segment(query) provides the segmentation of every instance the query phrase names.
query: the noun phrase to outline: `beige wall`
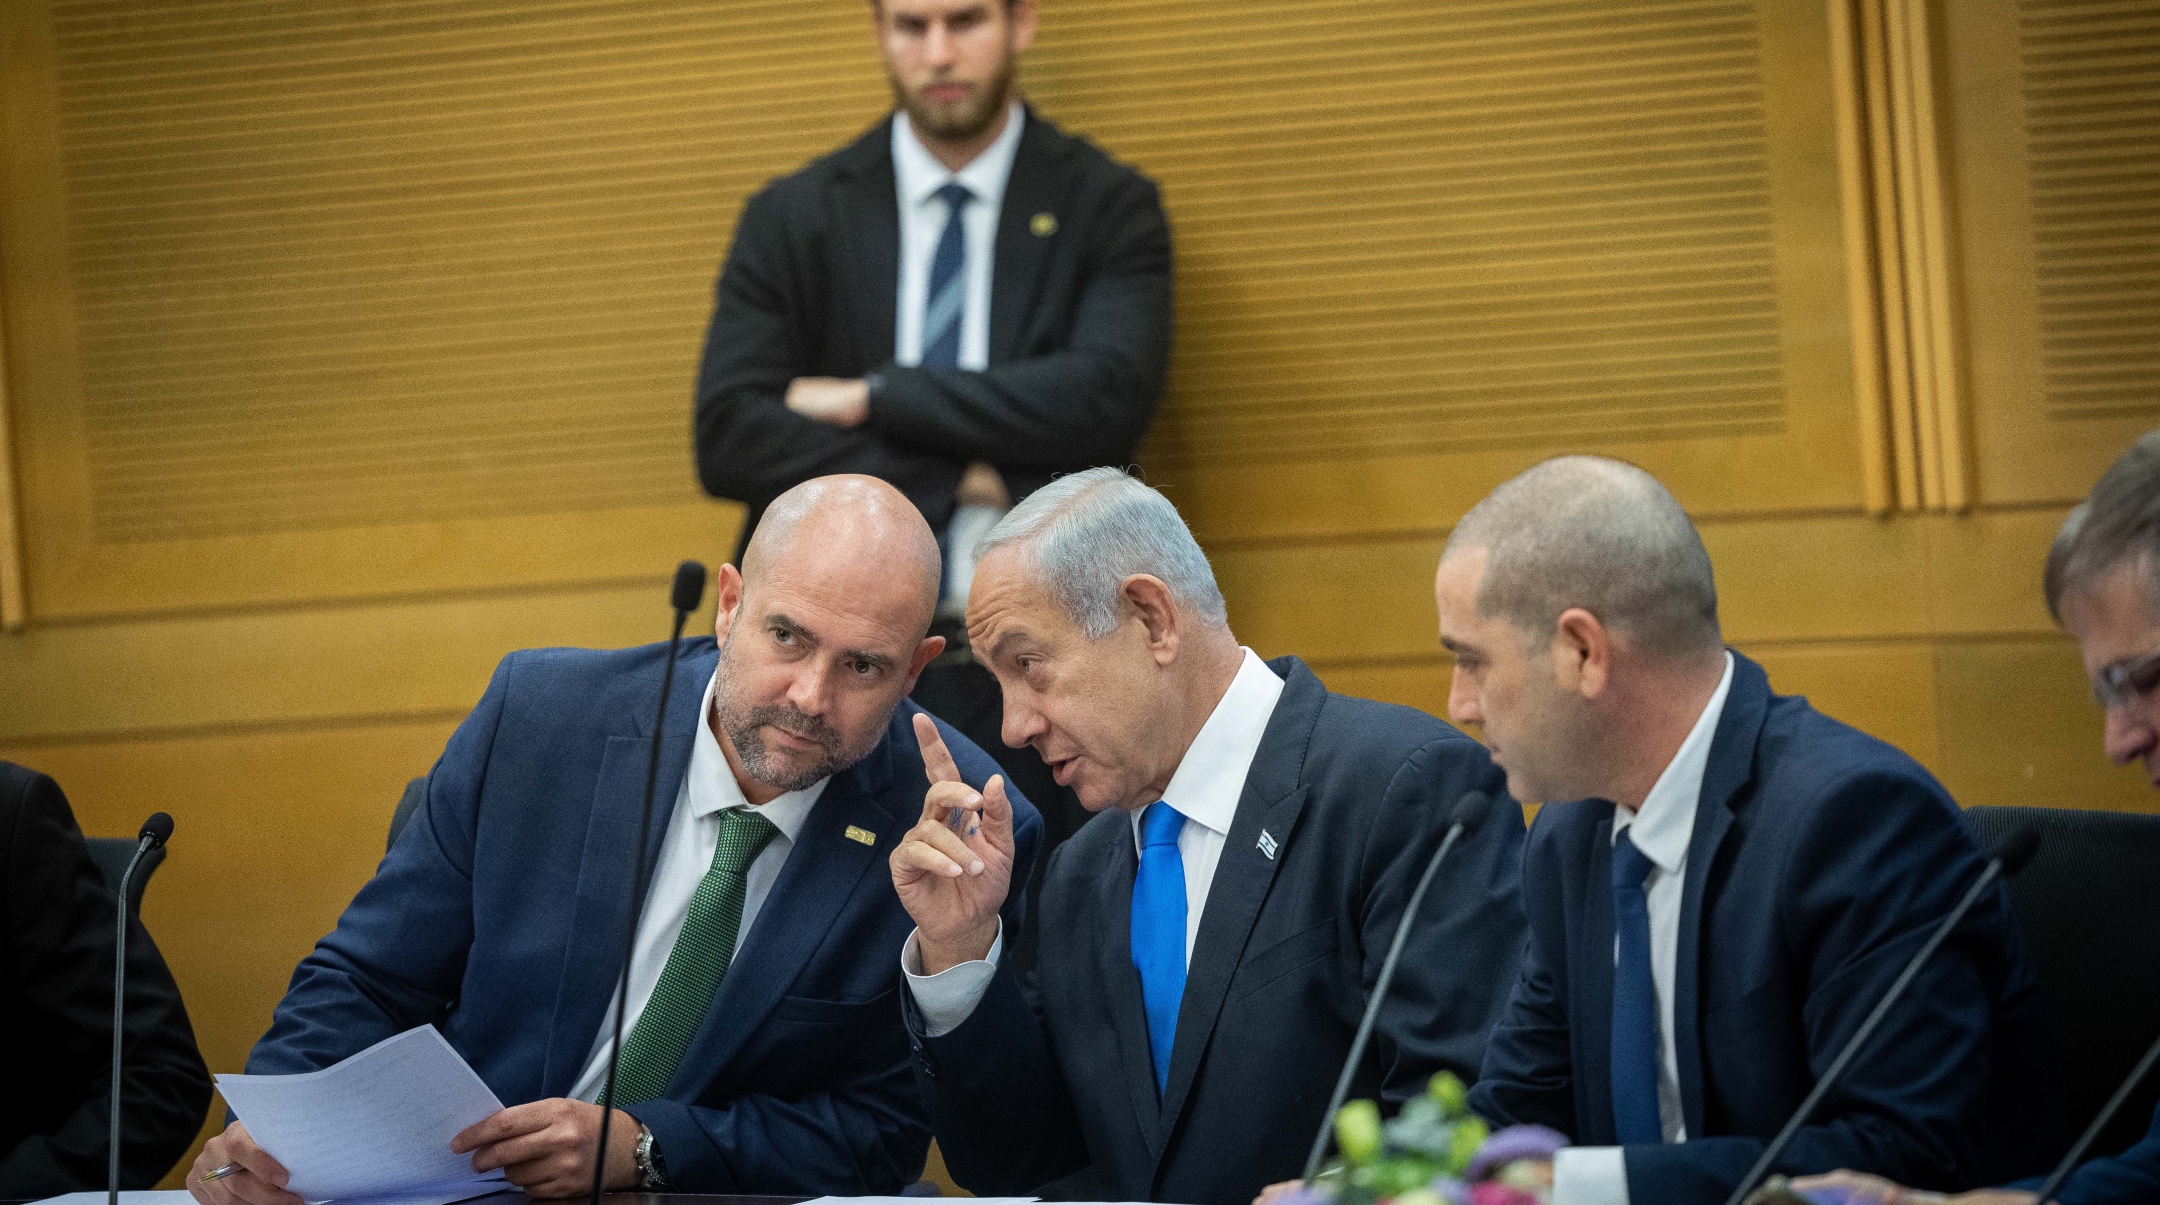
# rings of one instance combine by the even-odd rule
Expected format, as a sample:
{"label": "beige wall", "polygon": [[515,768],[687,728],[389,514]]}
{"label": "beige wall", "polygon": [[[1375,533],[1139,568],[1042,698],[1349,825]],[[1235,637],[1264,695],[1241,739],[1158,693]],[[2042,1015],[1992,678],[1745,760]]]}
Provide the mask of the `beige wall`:
{"label": "beige wall", "polygon": [[[2140,777],[2100,761],[2098,712],[2037,598],[2038,563],[2060,515],[2134,432],[2160,423],[2160,390],[2121,389],[2154,360],[2151,281],[2091,275],[2096,252],[2160,229],[2134,193],[2082,226],[2062,147],[2113,136],[2148,165],[2160,132],[2082,129],[2051,92],[2053,53],[2131,91],[2154,83],[2073,39],[2039,42],[2007,0],[1433,6],[1425,0],[1161,5],[1051,0],[1024,78],[1043,110],[1160,179],[1179,241],[1179,313],[1171,396],[1141,459],[1202,533],[1243,637],[1264,654],[1303,654],[1334,688],[1442,710],[1448,669],[1434,638],[1429,575],[1448,526],[1491,485],[1549,453],[1596,449],[1656,470],[1699,518],[1718,567],[1727,633],[1787,690],[1902,746],[1969,803],[2152,808]],[[857,3],[592,6],[453,0],[121,12],[79,0],[0,0],[0,620],[0,754],[57,776],[90,833],[123,833],[160,808],[179,829],[146,906],[215,1070],[237,1070],[295,963],[371,870],[401,783],[425,770],[503,652],[536,644],[624,645],[665,636],[664,583],[677,557],[723,558],[738,511],[696,495],[686,450],[688,394],[713,269],[746,192],[870,123],[885,101]]]}

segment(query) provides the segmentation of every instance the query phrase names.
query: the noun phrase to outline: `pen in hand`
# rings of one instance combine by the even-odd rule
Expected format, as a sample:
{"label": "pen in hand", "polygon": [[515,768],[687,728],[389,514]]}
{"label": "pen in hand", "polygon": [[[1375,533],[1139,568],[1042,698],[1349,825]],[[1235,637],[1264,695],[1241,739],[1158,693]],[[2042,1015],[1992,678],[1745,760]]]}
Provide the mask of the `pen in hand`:
{"label": "pen in hand", "polygon": [[215,1168],[199,1177],[197,1183],[206,1183],[222,1179],[236,1174],[243,1170],[238,1164],[228,1163]]}

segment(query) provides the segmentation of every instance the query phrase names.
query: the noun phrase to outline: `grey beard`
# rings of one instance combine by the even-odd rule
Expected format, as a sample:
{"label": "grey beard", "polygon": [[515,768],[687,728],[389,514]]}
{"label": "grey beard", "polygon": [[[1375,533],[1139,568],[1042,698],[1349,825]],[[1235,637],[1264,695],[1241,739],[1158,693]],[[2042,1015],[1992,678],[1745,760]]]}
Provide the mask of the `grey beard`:
{"label": "grey beard", "polygon": [[[746,772],[757,781],[784,792],[800,791],[852,764],[857,758],[847,758],[839,733],[820,720],[802,714],[789,707],[765,706],[751,709],[745,716],[730,715],[723,709],[721,721]],[[770,755],[757,729],[766,725],[780,727],[814,741],[824,749],[826,754],[805,768],[791,770]]]}

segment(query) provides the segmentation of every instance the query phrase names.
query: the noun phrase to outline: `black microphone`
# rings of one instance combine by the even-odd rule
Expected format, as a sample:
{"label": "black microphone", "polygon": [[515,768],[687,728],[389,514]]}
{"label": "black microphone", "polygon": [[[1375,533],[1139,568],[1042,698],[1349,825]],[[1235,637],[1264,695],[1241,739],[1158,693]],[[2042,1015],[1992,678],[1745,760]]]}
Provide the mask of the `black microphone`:
{"label": "black microphone", "polygon": [[138,865],[147,854],[162,847],[173,833],[174,822],[168,813],[159,812],[152,815],[139,830],[137,848],[123,872],[116,889],[116,913],[113,1012],[108,1149],[108,1205],[118,1205],[121,1137],[121,1108],[124,998],[126,971],[125,963],[129,914],[129,886]]}
{"label": "black microphone", "polygon": [[672,583],[671,598],[674,616],[650,746],[649,759],[642,800],[637,855],[632,874],[633,897],[625,928],[611,1049],[604,1087],[598,1103],[603,1110],[596,1151],[590,1199],[592,1205],[600,1205],[604,1182],[606,1160],[629,987],[630,970],[637,928],[646,895],[645,861],[653,799],[662,746],[662,736],[680,639],[688,615],[700,606],[707,572],[701,562],[686,560],[679,564]]}
{"label": "black microphone", "polygon": [[1459,797],[1451,814],[1451,826],[1424,871],[1403,912],[1352,1045],[1344,1063],[1315,1138],[1302,1177],[1309,1184],[1317,1175],[1335,1120],[1369,1040],[1417,911],[1443,860],[1460,839],[1475,835],[1493,807],[1493,799],[1483,791],[1472,790]]}
{"label": "black microphone", "polygon": [[1897,978],[1727,1200],[1727,1205],[1742,1205],[1875,1032],[1927,962],[1996,879],[2014,876],[2030,862],[2042,843],[2038,829],[2026,828],[2015,832],[2003,842],[1964,897],[1942,921],[1923,947],[1912,957]]}
{"label": "black microphone", "polygon": [[2035,1197],[2036,1205],[2047,1205],[2053,1195],[2069,1177],[2091,1146],[2160,1057],[2160,1038],[2156,1040],[2077,1141],[2043,1182]]}

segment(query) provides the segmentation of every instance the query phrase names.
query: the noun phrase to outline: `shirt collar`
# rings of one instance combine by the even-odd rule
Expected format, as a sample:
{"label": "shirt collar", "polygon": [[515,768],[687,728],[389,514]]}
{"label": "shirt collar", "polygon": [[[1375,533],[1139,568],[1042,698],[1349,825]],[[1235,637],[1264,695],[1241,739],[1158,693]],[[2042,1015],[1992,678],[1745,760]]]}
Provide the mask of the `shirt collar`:
{"label": "shirt collar", "polygon": [[[1242,647],[1242,661],[1237,674],[1181,760],[1164,793],[1164,801],[1188,819],[1226,838],[1232,825],[1245,781],[1285,684],[1251,649]],[[1136,810],[1131,819],[1137,835],[1141,815]]]}
{"label": "shirt collar", "polygon": [[700,712],[687,782],[686,804],[695,818],[704,819],[731,808],[752,811],[770,821],[791,844],[796,841],[813,807],[831,780],[829,776],[799,790],[785,793],[761,805],[750,805],[737,782],[712,727],[719,671],[717,667],[707,686]]}
{"label": "shirt collar", "polygon": [[904,205],[918,208],[931,203],[937,190],[950,181],[957,180],[972,192],[976,202],[995,212],[1001,204],[1025,121],[1025,109],[1017,99],[1008,101],[1007,121],[997,140],[957,173],[950,171],[925,148],[914,133],[905,110],[896,111],[892,122],[891,149],[900,197]]}
{"label": "shirt collar", "polygon": [[1614,837],[1628,830],[1635,845],[1661,872],[1674,873],[1683,865],[1692,837],[1700,793],[1715,732],[1734,676],[1734,660],[1728,651],[1721,680],[1685,740],[1651,789],[1640,808],[1631,814],[1625,808],[1615,808]]}

